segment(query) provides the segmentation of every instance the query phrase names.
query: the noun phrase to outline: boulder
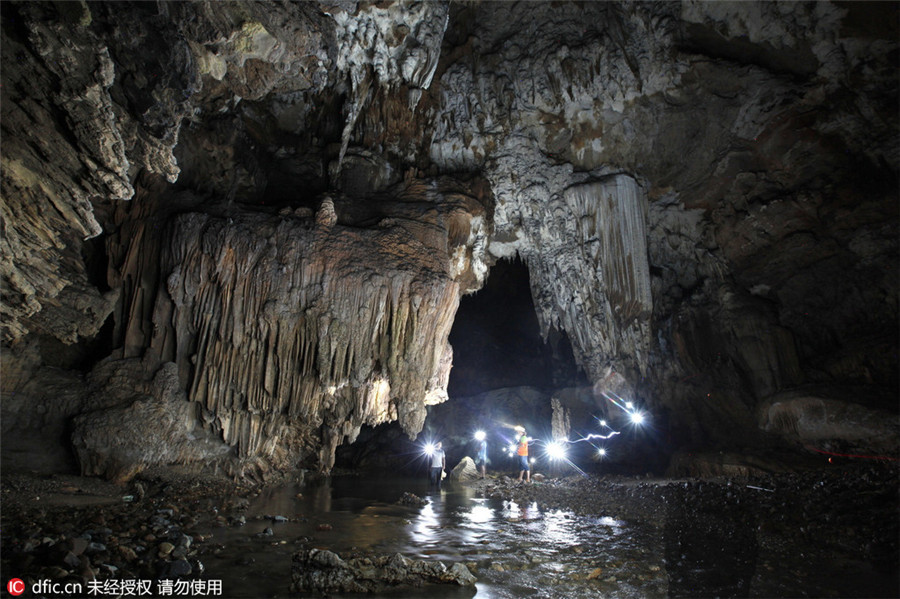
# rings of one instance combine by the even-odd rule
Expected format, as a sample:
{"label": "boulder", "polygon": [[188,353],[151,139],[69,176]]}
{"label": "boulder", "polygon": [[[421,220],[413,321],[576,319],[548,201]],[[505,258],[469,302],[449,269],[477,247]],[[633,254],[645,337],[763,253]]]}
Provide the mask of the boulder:
{"label": "boulder", "polygon": [[230,448],[200,426],[197,417],[198,404],[185,400],[183,393],[178,390],[176,369],[174,363],[167,363],[156,373],[147,395],[136,395],[132,403],[110,409],[85,412],[73,418],[71,439],[83,476],[102,476],[121,483],[128,481],[144,469],[152,466],[211,461],[230,453]]}
{"label": "boulder", "polygon": [[837,443],[861,451],[895,455],[900,447],[900,420],[897,415],[882,410],[870,408],[848,400],[828,397],[814,391],[809,393],[795,392],[784,392],[770,398],[761,405],[758,414],[760,428],[766,431],[805,445]]}
{"label": "boulder", "polygon": [[452,469],[448,476],[448,480],[455,482],[463,482],[475,480],[480,477],[479,476],[475,463],[470,457],[466,456]]}
{"label": "boulder", "polygon": [[421,507],[427,504],[427,501],[421,498],[414,494],[408,492],[404,492],[400,499],[399,499],[397,503],[402,505],[406,505],[418,507]]}
{"label": "boulder", "polygon": [[377,556],[369,555],[345,559],[330,551],[312,548],[301,550],[292,556],[292,592],[345,593],[381,593],[392,587],[407,586],[419,587],[431,583],[455,584],[461,586],[474,586],[476,579],[464,564],[458,562],[448,569],[441,561],[412,560],[399,554]]}

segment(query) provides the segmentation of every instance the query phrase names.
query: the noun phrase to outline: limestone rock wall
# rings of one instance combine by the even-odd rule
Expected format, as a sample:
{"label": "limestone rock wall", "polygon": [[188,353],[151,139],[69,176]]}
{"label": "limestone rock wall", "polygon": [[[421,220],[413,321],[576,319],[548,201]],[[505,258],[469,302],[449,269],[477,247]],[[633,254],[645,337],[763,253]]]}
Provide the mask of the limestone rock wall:
{"label": "limestone rock wall", "polygon": [[867,451],[874,451],[885,456],[896,455],[900,433],[900,419],[889,411],[868,409],[860,405],[829,397],[823,397],[813,389],[806,392],[789,392],[774,396],[760,406],[758,413],[760,427],[794,441],[814,446],[839,439],[843,442],[841,449],[863,448]]}
{"label": "limestone rock wall", "polygon": [[[257,454],[276,464],[314,453],[325,468],[336,444],[353,439],[362,424],[397,418],[411,435],[422,428],[423,403],[440,400],[451,358],[445,342],[459,294],[478,290],[494,259],[520,256],[528,265],[536,310],[545,335],[566,332],[586,376],[601,389],[612,385],[669,411],[690,442],[752,440],[761,430],[754,411],[770,396],[808,382],[896,389],[898,298],[897,182],[900,171],[895,4],[724,2],[359,3],[358,2],[2,2],[2,172],[0,261],[3,352],[41,353],[15,381],[34,381],[62,360],[61,344],[85,349],[87,361],[141,359],[143,381],[172,361],[194,416],[245,460]],[[22,388],[4,383],[4,396]]]}
{"label": "limestone rock wall", "polygon": [[[472,51],[440,71],[441,117],[435,121],[430,156],[437,165],[486,171],[497,200],[492,254],[527,258],[541,323],[565,330],[588,376],[599,383],[612,373],[623,374],[634,392],[670,411],[688,442],[753,443],[756,404],[772,393],[811,380],[856,378],[896,386],[896,368],[881,364],[882,350],[859,354],[863,338],[875,348],[898,342],[879,322],[896,322],[897,246],[879,221],[896,222],[897,118],[887,99],[897,97],[896,81],[888,83],[890,48],[896,48],[896,30],[860,36],[860,11],[824,2],[795,11],[765,3],[685,2],[623,5],[608,3],[538,7],[526,14],[511,6],[471,6],[466,17],[485,26],[473,29],[465,47]],[[642,236],[608,229],[596,237],[599,244],[629,238],[619,256],[597,263],[584,257],[592,252],[582,208],[572,201],[577,193],[613,176],[635,182],[636,193],[648,204],[647,262],[627,253]],[[626,326],[609,316],[622,308],[621,288],[610,262],[628,265],[620,273],[649,272],[649,303],[646,280],[628,297],[641,315]],[[846,82],[858,79],[886,94],[862,98]],[[615,218],[621,228],[630,197],[620,194]],[[881,306],[867,316],[845,304]],[[863,209],[850,210],[843,200],[852,196]],[[880,263],[889,280],[869,268]],[[864,254],[855,249],[877,238]],[[887,288],[893,300],[880,297]]]}
{"label": "limestone rock wall", "polygon": [[458,193],[447,200],[424,184],[405,185],[392,213],[370,228],[360,228],[341,223],[341,203],[325,197],[316,216],[232,212],[230,217],[191,213],[176,217],[163,237],[160,259],[161,285],[153,310],[149,356],[176,363],[188,400],[198,405],[207,428],[234,448],[239,459],[261,457],[280,465],[317,453],[318,465],[329,470],[337,444],[354,441],[361,427],[396,420],[412,438],[422,429],[426,405],[443,402],[453,353],[447,341],[460,295],[460,281],[477,281],[470,268],[473,247],[483,243],[484,211],[476,201]]}
{"label": "limestone rock wall", "polygon": [[[114,407],[84,411],[73,419],[72,444],[77,455],[82,475],[100,475],[118,482],[126,482],[149,466],[198,463],[203,464],[213,463],[230,452],[230,447],[200,427],[195,405],[186,401],[177,379],[177,367],[169,362],[159,369],[148,386],[146,395],[139,395],[137,400],[130,393],[127,401]],[[134,386],[122,385],[117,389],[134,391]]]}

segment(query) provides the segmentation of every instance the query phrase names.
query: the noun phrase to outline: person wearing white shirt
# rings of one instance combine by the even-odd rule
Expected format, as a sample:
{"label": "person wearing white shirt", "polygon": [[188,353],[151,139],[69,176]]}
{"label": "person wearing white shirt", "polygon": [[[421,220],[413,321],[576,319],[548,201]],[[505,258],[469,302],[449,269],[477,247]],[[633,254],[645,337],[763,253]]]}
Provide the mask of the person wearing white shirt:
{"label": "person wearing white shirt", "polygon": [[431,455],[431,464],[430,477],[431,485],[440,488],[441,485],[442,475],[446,467],[446,459],[445,452],[443,451],[441,442],[437,442]]}

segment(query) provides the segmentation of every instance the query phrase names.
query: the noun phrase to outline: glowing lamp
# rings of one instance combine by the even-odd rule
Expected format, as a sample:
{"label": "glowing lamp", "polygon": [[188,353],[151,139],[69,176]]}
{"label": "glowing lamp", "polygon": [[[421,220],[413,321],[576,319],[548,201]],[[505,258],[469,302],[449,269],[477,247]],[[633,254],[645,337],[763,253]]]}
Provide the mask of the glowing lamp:
{"label": "glowing lamp", "polygon": [[566,451],[564,447],[558,443],[554,442],[547,445],[547,453],[550,458],[556,460],[564,460],[566,457]]}
{"label": "glowing lamp", "polygon": [[600,420],[600,425],[605,427],[606,425],[607,427],[607,422],[604,420]]}
{"label": "glowing lamp", "polygon": [[633,408],[634,407],[632,402],[626,402],[626,404],[625,404],[627,409],[632,410]]}
{"label": "glowing lamp", "polygon": [[605,449],[606,448],[599,448],[597,454],[598,452],[598,456],[603,457],[605,457],[607,453]]}
{"label": "glowing lamp", "polygon": [[435,445],[432,443],[427,443],[424,447],[424,453],[429,456],[433,455],[435,451]]}
{"label": "glowing lamp", "polygon": [[478,430],[480,431],[475,432],[474,436],[475,440],[479,441],[483,441],[486,437],[486,433],[484,431]]}
{"label": "glowing lamp", "polygon": [[630,418],[632,423],[636,425],[641,425],[644,421],[644,415],[639,412],[632,412]]}

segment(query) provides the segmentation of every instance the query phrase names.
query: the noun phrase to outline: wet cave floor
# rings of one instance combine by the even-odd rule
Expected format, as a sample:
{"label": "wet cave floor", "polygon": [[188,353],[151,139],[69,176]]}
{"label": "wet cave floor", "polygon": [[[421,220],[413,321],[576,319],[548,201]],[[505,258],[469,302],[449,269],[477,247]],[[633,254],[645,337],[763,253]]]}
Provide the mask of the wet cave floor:
{"label": "wet cave floor", "polygon": [[[26,596],[131,596],[313,597],[291,591],[291,555],[303,548],[327,549],[345,557],[362,553],[464,563],[479,580],[474,588],[445,585],[390,590],[385,596],[510,598],[517,597],[900,597],[898,553],[900,498],[896,462],[837,465],[830,469],[745,478],[675,479],[617,476],[573,476],[520,485],[500,472],[468,484],[444,482],[441,489],[430,488],[426,477],[348,474],[302,481],[290,478],[266,487],[238,487],[217,479],[146,473],[125,487],[93,479],[58,475],[46,477],[4,473],[2,480],[2,572],[4,586],[14,577],[23,580]],[[404,492],[416,495],[422,502],[401,503]],[[159,586],[183,580],[181,587]]]}

